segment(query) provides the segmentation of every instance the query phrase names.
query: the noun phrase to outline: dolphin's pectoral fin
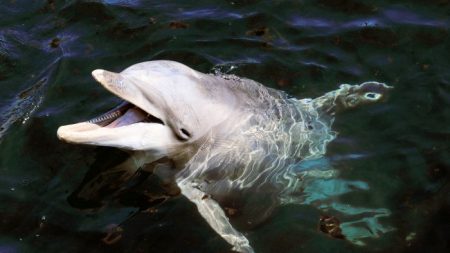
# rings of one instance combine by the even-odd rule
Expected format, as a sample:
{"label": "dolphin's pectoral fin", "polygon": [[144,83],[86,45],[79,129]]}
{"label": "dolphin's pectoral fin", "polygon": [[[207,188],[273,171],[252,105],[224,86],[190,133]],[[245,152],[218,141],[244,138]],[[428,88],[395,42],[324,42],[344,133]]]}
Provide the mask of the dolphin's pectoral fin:
{"label": "dolphin's pectoral fin", "polygon": [[175,180],[175,175],[177,172],[175,166],[171,160],[166,158],[163,158],[149,165],[143,167],[142,170],[146,171],[150,171],[160,179],[160,186],[169,197],[177,196],[180,194],[180,190]]}
{"label": "dolphin's pectoral fin", "polygon": [[247,238],[241,233],[234,229],[225,213],[216,201],[195,186],[193,182],[184,180],[182,181],[176,182],[181,190],[181,193],[197,206],[199,212],[207,222],[218,234],[230,244],[233,245],[233,250],[248,253],[254,252]]}
{"label": "dolphin's pectoral fin", "polygon": [[[79,189],[73,193],[69,200],[73,204],[79,206],[92,206],[90,207],[101,205],[104,200],[112,196],[121,190],[131,178],[135,175],[139,168],[135,164],[133,158],[130,158],[115,166],[97,174],[92,178],[85,178],[85,182],[83,182]],[[79,205],[74,202],[86,202]]]}

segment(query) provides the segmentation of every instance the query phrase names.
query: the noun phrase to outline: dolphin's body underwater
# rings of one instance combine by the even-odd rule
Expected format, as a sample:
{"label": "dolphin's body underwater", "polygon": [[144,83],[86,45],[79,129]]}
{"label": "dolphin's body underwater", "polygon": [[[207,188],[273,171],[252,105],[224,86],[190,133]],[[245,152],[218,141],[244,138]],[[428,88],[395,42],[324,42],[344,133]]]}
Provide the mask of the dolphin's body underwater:
{"label": "dolphin's body underwater", "polygon": [[[377,82],[367,82],[360,85],[343,85],[338,89],[315,99],[294,99],[279,91],[265,87],[257,82],[232,75],[214,75],[200,73],[182,64],[171,61],[150,61],[136,64],[119,73],[95,69],[92,74],[105,88],[126,102],[101,116],[85,122],[59,127],[57,134],[60,139],[70,143],[115,147],[132,152],[132,156],[117,168],[126,168],[130,176],[140,168],[159,175],[172,187],[179,188],[182,194],[196,205],[200,213],[210,226],[239,252],[254,252],[246,237],[232,226],[223,208],[223,204],[231,198],[245,196],[247,202],[242,205],[245,210],[255,209],[258,214],[251,222],[257,223],[266,218],[277,204],[301,202],[302,185],[306,183],[296,170],[295,164],[324,156],[326,145],[336,137],[331,128],[335,113],[350,108],[383,100],[391,87]],[[309,173],[314,177],[325,176],[319,173]]]}

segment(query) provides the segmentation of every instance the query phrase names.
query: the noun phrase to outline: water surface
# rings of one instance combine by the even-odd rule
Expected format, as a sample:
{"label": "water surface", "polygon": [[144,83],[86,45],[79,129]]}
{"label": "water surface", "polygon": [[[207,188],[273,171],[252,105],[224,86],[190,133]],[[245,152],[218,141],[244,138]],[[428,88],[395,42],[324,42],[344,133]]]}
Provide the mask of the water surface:
{"label": "water surface", "polygon": [[[114,0],[92,1],[40,1],[6,0],[0,7],[0,252],[206,252],[227,252],[230,248],[203,220],[188,200],[178,197],[162,202],[150,194],[155,179],[144,173],[137,176],[120,196],[101,196],[101,201],[84,202],[74,197],[83,181],[121,161],[126,155],[114,149],[69,145],[56,140],[57,126],[87,119],[107,110],[118,101],[93,80],[89,72],[97,68],[119,71],[134,63],[158,59],[176,60],[203,72],[220,71],[254,79],[270,87],[281,89],[298,98],[319,96],[343,83],[354,84],[369,80],[384,82],[395,87],[388,102],[339,114],[333,128],[340,134],[329,146],[322,166],[330,166],[339,171],[339,180],[355,182],[349,192],[332,196],[333,203],[347,204],[347,213],[354,207],[390,210],[389,215],[380,219],[380,225],[394,229],[384,233],[374,231],[371,238],[363,240],[364,246],[326,235],[318,229],[320,216],[333,215],[345,223],[347,214],[318,209],[317,203],[280,206],[267,221],[244,232],[257,252],[448,252],[450,221],[449,151],[450,135],[450,73],[449,2],[445,0],[417,1],[379,1],[331,0],[309,1],[195,1],[140,1]],[[335,192],[341,190],[318,181],[314,192]],[[105,241],[106,231],[116,231]]]}

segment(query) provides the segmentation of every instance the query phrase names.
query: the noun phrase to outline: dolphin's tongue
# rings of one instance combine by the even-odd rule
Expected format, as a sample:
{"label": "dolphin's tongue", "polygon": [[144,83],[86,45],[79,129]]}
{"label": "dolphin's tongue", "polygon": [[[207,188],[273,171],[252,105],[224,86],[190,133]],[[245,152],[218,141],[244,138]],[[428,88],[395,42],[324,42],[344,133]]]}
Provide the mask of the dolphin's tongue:
{"label": "dolphin's tongue", "polygon": [[105,126],[105,127],[110,128],[114,128],[132,124],[143,121],[147,117],[144,111],[141,110],[136,107],[130,109],[128,109],[125,114],[121,116],[115,120],[111,123]]}
{"label": "dolphin's tongue", "polygon": [[116,128],[133,124],[141,122],[148,123],[155,123],[164,125],[164,122],[160,119],[148,113],[136,106],[128,102],[123,102],[118,106],[111,110],[97,117],[86,122],[87,123],[94,124],[101,127],[110,128]]}

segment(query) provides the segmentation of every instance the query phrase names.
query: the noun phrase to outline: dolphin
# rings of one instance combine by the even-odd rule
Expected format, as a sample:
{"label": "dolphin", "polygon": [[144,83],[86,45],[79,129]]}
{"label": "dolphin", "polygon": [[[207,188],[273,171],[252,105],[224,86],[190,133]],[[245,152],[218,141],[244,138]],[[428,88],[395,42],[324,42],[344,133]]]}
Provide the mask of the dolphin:
{"label": "dolphin", "polygon": [[[253,252],[248,239],[232,225],[223,205],[230,199],[243,194],[248,197],[244,208],[261,210],[252,222],[257,223],[269,216],[274,206],[282,202],[294,203],[303,184],[296,171],[296,164],[322,157],[326,151],[326,145],[337,136],[331,129],[335,114],[348,109],[385,100],[391,87],[379,82],[366,82],[359,85],[344,85],[315,99],[295,99],[280,91],[266,87],[256,81],[225,74],[204,74],[175,61],[160,60],[139,63],[131,66],[119,73],[98,69],[92,72],[93,77],[106,89],[125,102],[100,116],[84,122],[61,126],[57,131],[58,138],[69,143],[114,147],[131,152],[131,157],[111,170],[110,173],[126,170],[122,180],[126,182],[139,168],[157,174],[172,188],[179,189],[183,195],[195,204],[200,214],[216,232],[238,252]],[[330,177],[333,171],[314,173],[307,172],[314,177]]]}

